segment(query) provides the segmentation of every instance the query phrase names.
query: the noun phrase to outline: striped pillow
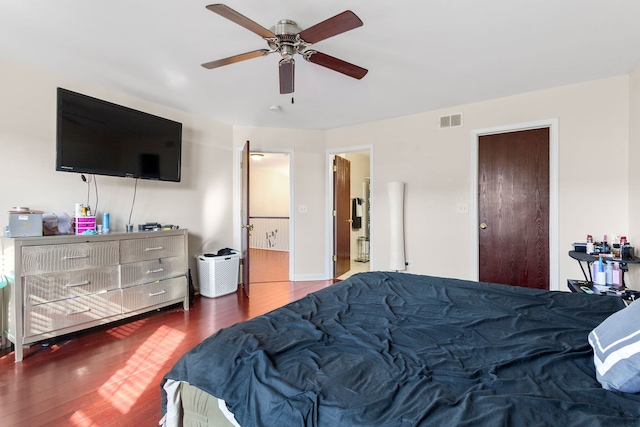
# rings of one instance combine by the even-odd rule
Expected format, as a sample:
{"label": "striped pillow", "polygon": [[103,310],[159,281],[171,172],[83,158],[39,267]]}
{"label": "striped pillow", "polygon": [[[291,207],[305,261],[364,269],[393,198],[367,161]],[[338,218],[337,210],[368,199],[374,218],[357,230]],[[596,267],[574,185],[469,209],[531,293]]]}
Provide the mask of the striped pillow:
{"label": "striped pillow", "polygon": [[594,350],[594,359],[596,370],[596,377],[604,389],[632,393],[640,392],[640,302],[636,302],[610,316],[606,319],[589,334],[589,342]]}

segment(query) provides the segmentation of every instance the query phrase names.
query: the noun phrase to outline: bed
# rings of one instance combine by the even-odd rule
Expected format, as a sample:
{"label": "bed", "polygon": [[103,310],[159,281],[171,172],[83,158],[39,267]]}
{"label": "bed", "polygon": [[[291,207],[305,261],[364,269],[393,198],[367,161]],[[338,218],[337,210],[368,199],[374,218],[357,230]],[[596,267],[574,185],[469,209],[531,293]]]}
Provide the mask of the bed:
{"label": "bed", "polygon": [[640,357],[632,354],[616,365],[604,352],[616,350],[620,360],[620,333],[635,337],[638,333],[617,330],[617,324],[640,329],[640,301],[625,308],[622,298],[550,291],[393,272],[361,273],[266,314],[219,331],[186,353],[162,380],[163,425],[168,426],[401,426],[640,426],[640,393],[615,390],[622,383],[630,391],[639,385],[637,367],[621,366]]}

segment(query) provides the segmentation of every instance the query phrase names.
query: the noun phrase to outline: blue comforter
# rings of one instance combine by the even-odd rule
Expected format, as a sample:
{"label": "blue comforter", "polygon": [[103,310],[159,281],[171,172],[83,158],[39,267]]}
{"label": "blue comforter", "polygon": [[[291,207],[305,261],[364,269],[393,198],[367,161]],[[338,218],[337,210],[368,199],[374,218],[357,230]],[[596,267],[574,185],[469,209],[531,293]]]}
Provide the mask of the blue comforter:
{"label": "blue comforter", "polygon": [[[185,354],[165,377],[189,383],[225,401],[242,427],[261,426],[551,426],[640,426],[640,396],[603,390],[595,378],[592,353],[586,335],[605,318],[623,306],[620,298],[567,293],[397,273],[374,272],[361,274],[310,295],[267,314],[219,331]],[[163,411],[167,400],[163,393]]]}

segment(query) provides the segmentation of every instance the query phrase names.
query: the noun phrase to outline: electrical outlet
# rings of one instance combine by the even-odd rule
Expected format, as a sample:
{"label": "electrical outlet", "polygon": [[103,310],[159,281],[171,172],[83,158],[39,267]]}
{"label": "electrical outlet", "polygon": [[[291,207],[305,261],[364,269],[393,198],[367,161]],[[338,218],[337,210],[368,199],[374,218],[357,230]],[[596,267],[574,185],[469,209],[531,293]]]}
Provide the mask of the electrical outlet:
{"label": "electrical outlet", "polygon": [[468,214],[469,212],[469,208],[468,203],[458,203],[457,206],[456,212],[459,214]]}

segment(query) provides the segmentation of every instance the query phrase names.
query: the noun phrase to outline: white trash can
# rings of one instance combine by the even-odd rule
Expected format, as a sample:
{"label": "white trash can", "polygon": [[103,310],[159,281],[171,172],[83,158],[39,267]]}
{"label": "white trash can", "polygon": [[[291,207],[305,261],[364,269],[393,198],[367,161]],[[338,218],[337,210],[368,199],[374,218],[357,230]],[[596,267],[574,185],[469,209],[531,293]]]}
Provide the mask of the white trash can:
{"label": "white trash can", "polygon": [[200,294],[206,297],[213,298],[228,294],[237,291],[238,285],[239,267],[240,253],[234,253],[236,254],[217,256],[209,256],[199,255],[196,257],[198,261],[198,273],[200,289]]}

